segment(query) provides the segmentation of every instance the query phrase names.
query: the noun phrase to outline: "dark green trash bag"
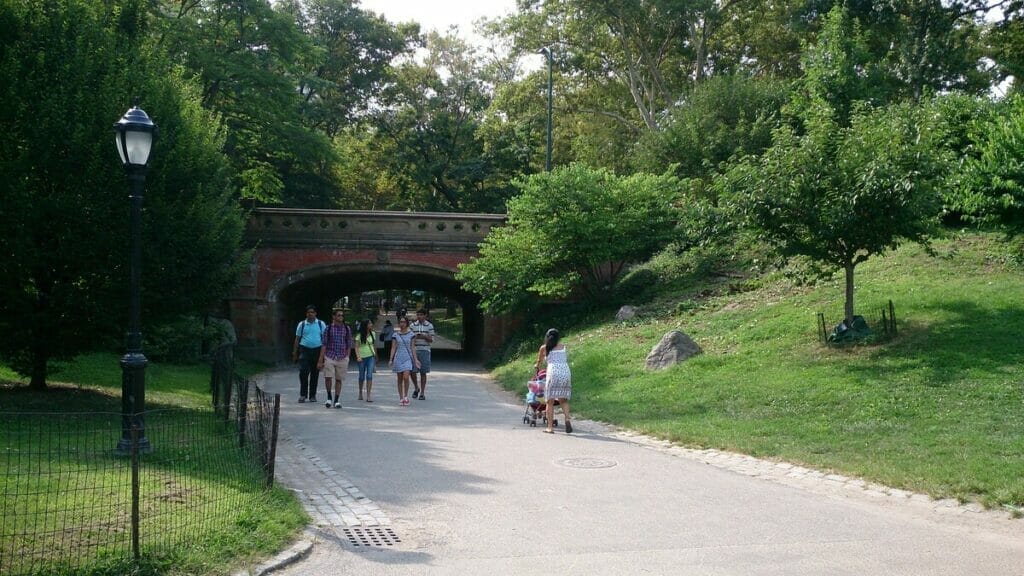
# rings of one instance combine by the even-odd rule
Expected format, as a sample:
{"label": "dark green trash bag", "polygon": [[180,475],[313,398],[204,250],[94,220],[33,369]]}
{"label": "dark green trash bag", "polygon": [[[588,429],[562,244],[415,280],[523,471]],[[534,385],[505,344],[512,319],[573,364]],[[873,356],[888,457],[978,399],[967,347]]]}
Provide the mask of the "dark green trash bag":
{"label": "dark green trash bag", "polygon": [[835,327],[832,332],[828,337],[828,343],[850,343],[863,341],[871,337],[873,333],[862,316],[856,315],[852,319],[851,325],[849,327],[845,320]]}

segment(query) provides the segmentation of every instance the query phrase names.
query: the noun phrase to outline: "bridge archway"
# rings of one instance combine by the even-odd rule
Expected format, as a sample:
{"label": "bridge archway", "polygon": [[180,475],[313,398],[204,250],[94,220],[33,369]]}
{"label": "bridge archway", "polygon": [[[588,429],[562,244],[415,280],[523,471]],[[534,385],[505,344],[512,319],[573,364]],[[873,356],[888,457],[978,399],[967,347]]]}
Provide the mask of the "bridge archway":
{"label": "bridge archway", "polygon": [[[290,354],[296,324],[304,317],[305,306],[312,304],[317,307],[321,319],[329,323],[331,305],[346,296],[353,297],[362,293],[386,290],[424,290],[432,295],[453,299],[462,309],[462,339],[459,352],[477,358],[483,350],[485,318],[478,308],[479,298],[463,289],[450,270],[439,267],[420,265],[384,265],[368,262],[347,262],[343,263],[318,266],[298,271],[282,278],[272,286],[266,300],[274,305],[275,316],[279,319],[275,347],[280,358]],[[353,322],[359,318],[350,314],[346,321]]]}
{"label": "bridge archway", "polygon": [[463,352],[479,357],[499,349],[515,323],[512,319],[481,314],[478,297],[465,291],[454,278],[459,265],[479,254],[479,245],[493,228],[506,222],[504,215],[478,214],[382,212],[259,208],[252,211],[247,224],[246,239],[252,250],[250,265],[240,278],[234,294],[227,301],[228,315],[236,328],[238,354],[259,359],[278,361],[288,359],[296,325],[303,318],[305,305],[316,304],[321,318],[327,321],[332,304],[342,297],[386,289],[422,290],[456,300],[463,310]]}

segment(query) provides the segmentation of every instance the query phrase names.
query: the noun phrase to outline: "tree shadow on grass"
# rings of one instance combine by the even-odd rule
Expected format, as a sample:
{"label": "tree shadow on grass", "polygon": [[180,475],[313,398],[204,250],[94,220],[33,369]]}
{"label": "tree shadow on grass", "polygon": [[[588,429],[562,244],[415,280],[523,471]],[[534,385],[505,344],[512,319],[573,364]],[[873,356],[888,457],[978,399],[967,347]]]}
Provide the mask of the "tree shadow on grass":
{"label": "tree shadow on grass", "polygon": [[[945,386],[962,380],[965,369],[994,375],[1005,374],[1024,363],[1024,345],[1021,340],[1024,330],[1024,308],[1008,307],[993,309],[984,308],[971,301],[958,300],[924,306],[921,310],[934,312],[939,316],[946,316],[946,321],[925,325],[910,319],[900,322],[898,338],[871,355],[873,359],[884,362],[886,372],[893,370],[919,371],[924,370],[928,372],[927,384],[933,386]],[[866,367],[861,370],[884,370]]]}

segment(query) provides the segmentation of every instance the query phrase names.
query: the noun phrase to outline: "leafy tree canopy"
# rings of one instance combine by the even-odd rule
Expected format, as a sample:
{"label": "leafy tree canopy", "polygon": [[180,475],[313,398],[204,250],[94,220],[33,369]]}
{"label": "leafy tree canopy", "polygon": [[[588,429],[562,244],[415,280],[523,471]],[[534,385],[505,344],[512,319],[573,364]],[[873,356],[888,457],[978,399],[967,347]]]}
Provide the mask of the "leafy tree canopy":
{"label": "leafy tree canopy", "polygon": [[186,313],[205,313],[236,280],[242,219],[232,197],[230,165],[221,150],[225,140],[217,119],[201,108],[199,92],[179,74],[168,59],[146,42],[147,30],[141,2],[123,2],[114,9],[103,0],[0,0],[0,22],[5,23],[0,41],[0,96],[8,104],[0,109],[0,216],[6,224],[0,241],[0,331],[0,356],[39,388],[45,386],[49,362],[114,340],[127,324],[129,188],[113,146],[112,125],[130,105],[134,94],[162,130],[153,150],[145,198],[143,250],[143,320],[147,326]]}
{"label": "leafy tree canopy", "polygon": [[789,255],[803,255],[844,270],[846,277],[846,320],[854,315],[854,267],[871,257],[896,247],[905,240],[924,242],[935,229],[941,206],[937,185],[947,168],[941,146],[929,136],[940,132],[932,125],[935,119],[908,105],[895,105],[875,110],[857,109],[846,128],[828,115],[813,116],[806,125],[806,133],[800,135],[787,126],[776,131],[774,144],[762,157],[741,162],[724,179],[724,188],[740,192],[736,200],[763,237]]}
{"label": "leafy tree canopy", "polygon": [[628,177],[619,177],[607,171],[576,164],[548,173],[536,174],[514,182],[520,193],[508,202],[508,223],[494,232],[483,243],[479,257],[460,267],[457,277],[467,289],[480,295],[482,307],[490,313],[497,314],[531,307],[539,298],[563,298],[576,294],[593,301],[605,295],[625,264],[647,257],[670,239],[675,221],[674,203],[680,192],[680,183],[675,177],[638,174]]}
{"label": "leafy tree canopy", "polygon": [[1024,96],[1016,96],[1003,104],[1000,114],[981,124],[980,129],[973,134],[978,139],[966,165],[960,206],[964,212],[981,221],[998,223],[1014,234],[1024,234]]}

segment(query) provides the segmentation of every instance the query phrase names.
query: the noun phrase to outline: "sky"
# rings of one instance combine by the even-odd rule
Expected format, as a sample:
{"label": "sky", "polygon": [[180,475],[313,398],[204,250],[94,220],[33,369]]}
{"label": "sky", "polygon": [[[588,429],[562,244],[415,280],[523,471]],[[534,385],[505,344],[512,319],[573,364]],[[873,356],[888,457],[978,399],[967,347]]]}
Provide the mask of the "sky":
{"label": "sky", "polygon": [[421,25],[421,29],[425,32],[432,28],[445,33],[450,25],[456,25],[460,28],[458,36],[477,44],[479,40],[473,33],[473,22],[482,17],[492,18],[510,13],[515,10],[515,0],[360,0],[360,7],[381,14],[390,21],[395,22],[418,21]]}

